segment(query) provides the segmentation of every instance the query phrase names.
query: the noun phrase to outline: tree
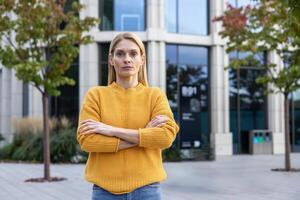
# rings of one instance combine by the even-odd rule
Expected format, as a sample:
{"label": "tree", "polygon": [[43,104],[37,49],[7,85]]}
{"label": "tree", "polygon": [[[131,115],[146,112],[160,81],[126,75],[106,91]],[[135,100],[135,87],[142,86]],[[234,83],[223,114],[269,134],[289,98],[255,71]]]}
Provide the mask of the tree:
{"label": "tree", "polygon": [[[288,96],[293,92],[300,88],[300,34],[300,26],[299,1],[293,0],[259,0],[255,6],[248,6],[236,8],[229,4],[227,9],[223,15],[215,18],[214,22],[222,22],[223,30],[219,33],[222,38],[226,38],[227,45],[226,50],[228,52],[236,51],[241,52],[247,52],[248,56],[243,59],[233,59],[230,64],[230,68],[238,69],[242,66],[250,62],[253,66],[262,67],[266,70],[267,74],[257,78],[256,82],[264,85],[266,93],[283,93],[285,105],[284,107],[285,115],[285,171],[291,171],[290,150],[289,117],[289,101]],[[265,52],[273,52],[280,56],[283,61],[288,58],[290,61],[288,66],[280,68],[274,63],[269,62],[262,64],[256,61],[254,57],[259,53]]]}
{"label": "tree", "polygon": [[69,68],[72,61],[77,57],[79,50],[79,45],[92,42],[92,37],[84,33],[97,24],[98,20],[91,17],[79,18],[79,13],[84,7],[80,4],[74,1],[67,12],[65,7],[70,5],[64,0],[0,0],[0,31],[2,38],[2,42],[0,48],[0,60],[5,67],[15,70],[17,78],[25,83],[32,84],[42,94],[43,110],[43,141],[44,151],[44,180],[51,181],[50,172],[50,158],[48,112],[48,100],[49,96],[60,96],[59,87],[63,85],[75,85],[74,80],[69,78],[64,75]]}

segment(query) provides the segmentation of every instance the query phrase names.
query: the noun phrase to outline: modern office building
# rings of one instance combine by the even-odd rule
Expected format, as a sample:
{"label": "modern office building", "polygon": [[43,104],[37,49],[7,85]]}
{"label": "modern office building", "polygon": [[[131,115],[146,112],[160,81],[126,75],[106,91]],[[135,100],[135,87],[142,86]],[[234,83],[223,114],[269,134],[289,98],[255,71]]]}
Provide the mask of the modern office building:
{"label": "modern office building", "polygon": [[[81,0],[87,7],[81,16],[89,16],[98,17],[102,20],[99,26],[91,31],[96,43],[80,47],[80,54],[68,73],[77,83],[75,87],[62,87],[62,96],[51,99],[50,104],[51,115],[58,116],[65,115],[75,120],[78,115],[80,104],[86,91],[93,86],[107,84],[107,60],[109,43],[117,33],[124,31],[130,31],[136,33],[144,42],[147,52],[147,67],[150,85],[159,87],[166,92],[175,117],[181,128],[179,139],[181,148],[200,148],[206,144],[214,148],[216,155],[228,155],[244,153],[249,153],[249,131],[257,129],[267,129],[273,132],[273,154],[279,154],[284,153],[284,126],[283,97],[278,94],[264,95],[263,88],[255,83],[255,79],[265,71],[247,65],[238,70],[224,70],[228,65],[231,58],[245,56],[239,53],[225,54],[225,42],[218,34],[222,27],[220,23],[213,23],[211,19],[222,14],[226,8],[226,0]],[[13,129],[11,122],[12,118],[18,118],[28,116],[42,116],[41,96],[33,87],[27,84],[23,84],[15,78],[14,72],[2,67],[0,71],[0,132],[6,137],[7,141],[11,140]],[[291,142],[293,151],[300,151],[300,91],[291,95]],[[257,59],[262,62],[276,62],[279,68],[285,65],[276,54],[269,52],[265,54],[257,55]],[[232,5],[239,6],[247,4],[251,0],[229,0]]]}

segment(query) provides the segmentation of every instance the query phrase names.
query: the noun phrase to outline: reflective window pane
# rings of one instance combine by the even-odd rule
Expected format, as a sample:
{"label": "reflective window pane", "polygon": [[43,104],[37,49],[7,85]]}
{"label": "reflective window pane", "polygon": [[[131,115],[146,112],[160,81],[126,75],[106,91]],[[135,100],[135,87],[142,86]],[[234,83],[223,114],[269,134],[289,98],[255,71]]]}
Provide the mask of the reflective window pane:
{"label": "reflective window pane", "polygon": [[165,5],[165,14],[166,24],[165,22],[168,32],[177,32],[177,18],[176,14],[177,12],[177,8],[176,4],[177,0],[166,0]]}
{"label": "reflective window pane", "polygon": [[[289,114],[290,136],[290,140],[292,152],[300,152],[300,89],[299,89],[290,94],[289,97],[289,106],[290,104]],[[290,52],[286,52],[285,51],[283,60],[284,66],[284,67],[288,68],[292,64],[293,58],[293,54]],[[300,83],[300,81],[297,82]]]}
{"label": "reflective window pane", "polygon": [[208,53],[207,48],[202,47],[188,46],[179,46],[179,55],[178,59],[179,64],[198,65],[208,65]]}
{"label": "reflective window pane", "polygon": [[99,3],[99,7],[100,15],[99,15],[101,20],[100,21],[100,29],[103,30],[113,30],[113,9],[114,1],[112,0],[100,0]]}
{"label": "reflective window pane", "polygon": [[[174,114],[175,119],[181,123],[181,130],[190,133],[180,139],[190,141],[195,140],[195,138],[199,139],[202,143],[202,145],[207,145],[209,140],[209,108],[208,104],[209,100],[208,91],[209,87],[208,86],[208,48],[203,47],[179,45],[166,45],[167,75],[167,94],[171,108]],[[193,121],[185,121],[185,123],[178,112],[187,106],[182,101],[179,106],[179,88],[183,85],[188,85],[196,87],[199,92],[197,97],[192,100],[194,107],[196,104],[200,111],[193,114]],[[199,132],[195,132],[196,129]]]}
{"label": "reflective window pane", "polygon": [[66,76],[71,78],[75,81],[75,85],[74,86],[70,86],[66,85],[60,87],[59,90],[61,91],[61,95],[56,97],[51,97],[50,100],[49,105],[50,103],[50,108],[49,112],[52,117],[57,117],[65,116],[70,120],[73,125],[77,123],[79,111],[79,57],[78,57],[73,60],[71,65],[68,71],[66,71]]}
{"label": "reflective window pane", "polygon": [[125,31],[143,31],[144,29],[144,8],[145,10],[144,4],[144,0],[115,0],[114,13],[114,21],[115,27],[114,25],[114,30]]}
{"label": "reflective window pane", "polygon": [[145,0],[100,0],[99,3],[100,19],[101,17],[100,28],[102,30],[106,30],[127,31],[141,31],[145,30]]}
{"label": "reflective window pane", "polygon": [[238,111],[237,103],[238,91],[238,81],[237,77],[238,75],[237,70],[234,70],[230,69],[229,72],[229,80],[230,86],[229,90],[230,102],[230,130],[233,134],[233,146],[234,152],[237,152],[238,136]]}
{"label": "reflective window pane", "polygon": [[189,34],[206,35],[208,34],[208,11],[207,0],[178,0],[178,32],[181,33]]}
{"label": "reflective window pane", "polygon": [[292,98],[291,105],[292,103],[291,117],[291,126],[290,126],[292,130],[291,131],[291,138],[293,147],[292,148],[293,152],[300,152],[300,90],[297,91],[292,94]]}
{"label": "reflective window pane", "polygon": [[109,44],[107,43],[105,44],[100,44],[99,47],[99,80],[99,85],[101,85],[106,86],[108,82],[108,60]]}
{"label": "reflective window pane", "polygon": [[166,28],[169,32],[198,35],[208,35],[208,0],[166,0],[165,8]]}
{"label": "reflective window pane", "polygon": [[[229,73],[230,87],[230,130],[233,134],[233,141],[234,153],[249,153],[249,132],[254,129],[267,129],[266,115],[266,111],[267,105],[266,97],[264,93],[264,89],[262,85],[256,83],[256,79],[264,75],[266,71],[261,68],[254,68],[250,63],[237,70],[230,69]],[[243,58],[247,57],[249,53],[238,53],[234,52],[229,55],[229,59]],[[254,57],[258,61],[262,64],[264,63],[264,54],[259,54]]]}
{"label": "reflective window pane", "polygon": [[[251,63],[250,60],[247,64],[242,66],[243,67],[254,67],[254,63],[252,62],[254,62],[260,65],[263,65],[265,61],[265,57],[264,53],[256,53],[258,54],[254,55],[253,59],[254,59]],[[229,58],[230,60],[237,59],[243,59],[247,58],[250,54],[251,53],[245,52],[230,52],[229,54]]]}
{"label": "reflective window pane", "polygon": [[167,45],[166,48],[166,52],[167,64],[177,64],[177,45]]}

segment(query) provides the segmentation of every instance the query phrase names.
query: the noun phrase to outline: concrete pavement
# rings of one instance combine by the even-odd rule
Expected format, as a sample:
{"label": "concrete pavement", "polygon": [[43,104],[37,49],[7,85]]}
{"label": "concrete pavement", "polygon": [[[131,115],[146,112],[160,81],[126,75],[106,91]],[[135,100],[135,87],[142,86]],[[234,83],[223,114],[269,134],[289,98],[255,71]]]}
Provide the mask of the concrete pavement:
{"label": "concrete pavement", "polygon": [[[300,200],[300,173],[274,172],[269,169],[283,167],[284,161],[283,155],[259,155],[254,156],[248,155],[241,155],[239,156],[229,156],[219,157],[217,161],[209,162],[192,162],[164,163],[168,174],[168,180],[162,183],[163,194],[164,200],[266,200]],[[84,164],[61,164],[51,165],[51,176],[66,177],[67,181],[47,183],[25,183],[24,180],[31,178],[42,177],[43,173],[43,165],[36,164],[0,163],[0,200],[78,200],[89,200],[91,195],[91,185],[83,179]],[[300,168],[300,153],[292,155],[292,166],[296,168]]]}

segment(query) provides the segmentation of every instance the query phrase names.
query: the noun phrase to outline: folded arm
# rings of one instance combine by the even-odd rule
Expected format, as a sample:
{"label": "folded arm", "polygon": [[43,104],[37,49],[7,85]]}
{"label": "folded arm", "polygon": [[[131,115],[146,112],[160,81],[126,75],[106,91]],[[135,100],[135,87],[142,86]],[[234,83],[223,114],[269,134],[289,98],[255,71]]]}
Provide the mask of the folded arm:
{"label": "folded arm", "polygon": [[80,112],[79,119],[79,124],[77,132],[77,140],[82,150],[88,152],[117,152],[117,151],[129,148],[136,146],[136,144],[133,144],[116,137],[112,137],[104,135],[98,134],[94,132],[90,134],[83,134],[81,128],[82,123],[87,120],[91,120],[100,122],[101,120],[100,106],[98,101],[96,100],[98,99],[90,90],[86,95]]}
{"label": "folded arm", "polygon": [[[95,103],[93,104],[83,105],[80,116],[80,124],[78,130],[78,140],[83,150],[90,152],[116,152],[116,151],[137,146],[148,148],[157,148],[164,149],[170,147],[176,137],[176,133],[178,132],[179,128],[175,122],[165,94],[160,89],[157,93],[151,115],[151,120],[146,127],[135,130],[115,127],[100,122],[100,116],[92,118],[88,116],[97,116],[97,108]],[[87,113],[93,113],[96,115],[87,115]]]}

